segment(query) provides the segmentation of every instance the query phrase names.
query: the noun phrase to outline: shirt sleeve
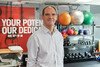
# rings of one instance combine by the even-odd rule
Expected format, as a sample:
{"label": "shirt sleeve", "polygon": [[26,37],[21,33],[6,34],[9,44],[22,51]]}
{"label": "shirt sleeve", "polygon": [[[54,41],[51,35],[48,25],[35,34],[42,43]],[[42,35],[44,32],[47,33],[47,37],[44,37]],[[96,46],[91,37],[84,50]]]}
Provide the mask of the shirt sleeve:
{"label": "shirt sleeve", "polygon": [[63,60],[64,58],[64,45],[63,47],[64,43],[64,40],[62,34],[60,32],[61,38],[61,44],[63,48],[62,52],[63,54],[62,53],[63,56]]}
{"label": "shirt sleeve", "polygon": [[37,67],[35,66],[36,64],[37,57],[38,49],[38,41],[36,36],[34,35],[33,35],[29,37],[27,44],[28,54],[27,67]]}
{"label": "shirt sleeve", "polygon": [[[62,53],[63,56],[62,56],[64,60],[64,48],[63,44],[64,46],[64,41],[63,36],[61,37],[62,41],[62,45],[63,49],[62,51],[63,55]],[[64,62],[64,61],[63,60],[63,62]]]}

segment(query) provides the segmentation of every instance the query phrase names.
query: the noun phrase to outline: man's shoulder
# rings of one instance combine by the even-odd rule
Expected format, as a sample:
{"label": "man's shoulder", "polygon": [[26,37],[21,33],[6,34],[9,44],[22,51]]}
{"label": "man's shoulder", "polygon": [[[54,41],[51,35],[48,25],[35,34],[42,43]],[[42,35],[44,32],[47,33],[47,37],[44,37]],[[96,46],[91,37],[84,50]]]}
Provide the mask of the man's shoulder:
{"label": "man's shoulder", "polygon": [[41,28],[39,29],[38,30],[33,32],[32,35],[32,36],[41,34]]}
{"label": "man's shoulder", "polygon": [[55,31],[57,32],[57,36],[61,37],[62,39],[63,37],[60,31],[59,30]]}

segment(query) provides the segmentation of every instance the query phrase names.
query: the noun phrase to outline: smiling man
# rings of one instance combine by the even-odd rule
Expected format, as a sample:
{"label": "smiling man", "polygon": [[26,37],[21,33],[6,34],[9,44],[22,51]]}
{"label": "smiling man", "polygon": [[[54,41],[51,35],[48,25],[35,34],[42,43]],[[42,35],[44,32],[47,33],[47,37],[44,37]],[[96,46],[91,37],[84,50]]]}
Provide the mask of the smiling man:
{"label": "smiling man", "polygon": [[27,44],[28,52],[28,56],[27,67],[63,67],[64,49],[63,51],[63,38],[61,34],[56,28],[55,24],[57,20],[57,12],[55,7],[53,6],[46,6],[43,10],[42,12],[43,26],[37,31],[32,34],[29,38]]}

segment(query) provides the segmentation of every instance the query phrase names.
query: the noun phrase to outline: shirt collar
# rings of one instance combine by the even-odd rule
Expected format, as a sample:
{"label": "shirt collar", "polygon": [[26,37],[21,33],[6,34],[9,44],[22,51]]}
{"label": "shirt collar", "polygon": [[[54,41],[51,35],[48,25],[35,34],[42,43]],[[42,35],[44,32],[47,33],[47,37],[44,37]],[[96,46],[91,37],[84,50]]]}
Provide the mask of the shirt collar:
{"label": "shirt collar", "polygon": [[[44,32],[47,33],[52,33],[48,30],[50,29],[47,29],[43,24],[42,27],[41,27]],[[53,32],[54,34],[57,30],[56,25],[54,28],[54,32]]]}

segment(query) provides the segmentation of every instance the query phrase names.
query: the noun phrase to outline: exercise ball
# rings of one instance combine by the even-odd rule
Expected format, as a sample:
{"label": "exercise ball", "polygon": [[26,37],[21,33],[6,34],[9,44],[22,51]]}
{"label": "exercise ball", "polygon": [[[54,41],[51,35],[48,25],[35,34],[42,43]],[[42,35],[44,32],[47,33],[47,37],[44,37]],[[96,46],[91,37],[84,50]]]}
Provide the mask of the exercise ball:
{"label": "exercise ball", "polygon": [[83,35],[83,30],[81,29],[79,29],[78,32],[79,35]]}
{"label": "exercise ball", "polygon": [[83,12],[76,10],[75,10],[70,13],[71,17],[71,23],[74,24],[82,24],[84,20],[84,17]]}
{"label": "exercise ball", "polygon": [[73,35],[74,34],[74,30],[70,28],[66,30],[68,31],[66,33],[69,35]]}
{"label": "exercise ball", "polygon": [[71,21],[71,17],[67,11],[65,12],[63,12],[59,14],[58,18],[59,24],[63,25],[64,26],[69,25]]}
{"label": "exercise ball", "polygon": [[94,19],[94,17],[92,13],[87,11],[83,11],[84,16],[84,20],[83,24],[90,25],[93,23]]}
{"label": "exercise ball", "polygon": [[86,31],[85,29],[83,32],[84,35],[87,35],[88,33],[87,29]]}

